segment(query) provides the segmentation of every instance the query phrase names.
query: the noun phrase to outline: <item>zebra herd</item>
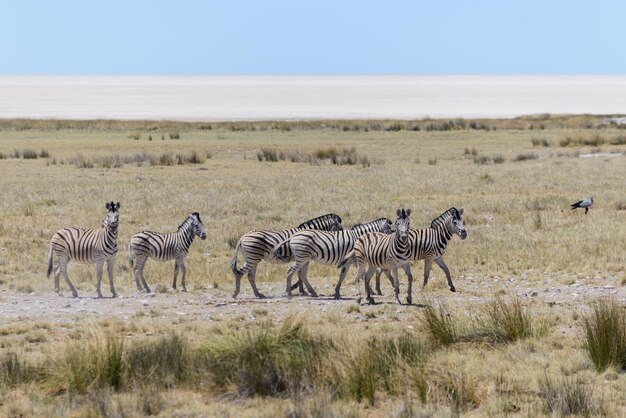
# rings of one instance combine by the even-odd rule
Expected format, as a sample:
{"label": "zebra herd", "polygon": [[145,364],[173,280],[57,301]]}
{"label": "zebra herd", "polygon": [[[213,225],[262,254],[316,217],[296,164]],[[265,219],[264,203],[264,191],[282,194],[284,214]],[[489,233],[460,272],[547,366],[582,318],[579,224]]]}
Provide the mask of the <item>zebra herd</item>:
{"label": "zebra herd", "polygon": [[[240,292],[240,280],[246,273],[255,297],[265,298],[258,290],[255,279],[257,266],[263,260],[274,264],[292,262],[286,274],[286,295],[290,298],[295,287],[306,295],[305,286],[311,296],[318,297],[307,276],[310,261],[338,267],[340,271],[334,297],[340,299],[340,288],[351,265],[355,263],[357,270],[355,278],[357,301],[361,301],[360,280],[363,279],[368,303],[374,303],[370,281],[376,272],[376,291],[380,295],[380,278],[383,273],[388,277],[394,289],[396,300],[400,303],[398,269],[402,267],[408,278],[407,303],[412,304],[412,278],[410,261],[425,260],[423,286],[427,284],[433,261],[444,271],[451,291],[456,291],[448,268],[443,260],[448,241],[456,234],[465,239],[467,235],[462,217],[463,210],[452,207],[431,222],[429,229],[410,229],[411,209],[398,209],[395,223],[385,217],[344,230],[340,215],[330,213],[307,221],[295,228],[277,231],[273,230],[252,231],[242,236],[236,246],[230,265],[235,278],[235,290],[232,297],[236,298]],[[67,276],[67,264],[71,260],[83,263],[95,263],[97,276],[97,296],[102,297],[100,288],[104,263],[106,261],[112,297],[116,296],[113,280],[114,259],[117,253],[117,237],[120,203],[107,202],[105,206],[108,212],[100,229],[65,228],[56,232],[51,239],[48,261],[48,278],[53,270],[53,255],[58,259],[54,277],[55,291],[59,293],[59,280],[61,273],[75,298],[79,295]],[[172,288],[176,289],[178,271],[182,272],[181,289],[186,292],[186,269],[183,261],[195,237],[199,236],[203,241],[207,236],[198,212],[188,214],[176,232],[164,234],[150,231],[142,231],[133,236],[128,245],[128,256],[138,291],[151,292],[142,272],[149,257],[162,261],[175,259]],[[241,268],[236,267],[240,252],[244,260]],[[292,287],[292,277],[298,272],[298,281]]]}
{"label": "zebra herd", "polygon": [[[424,287],[427,283],[433,261],[444,271],[451,291],[456,291],[448,268],[443,260],[447,244],[454,234],[465,240],[467,236],[462,217],[463,210],[452,207],[432,221],[430,228],[416,230],[410,228],[410,209],[398,209],[395,224],[385,217],[366,224],[358,224],[347,230],[343,229],[340,216],[333,214],[328,214],[292,229],[277,231],[252,231],[244,235],[238,242],[230,265],[236,281],[234,299],[239,294],[241,277],[247,273],[250,284],[256,297],[261,298],[266,297],[257,290],[255,279],[257,265],[262,260],[272,263],[293,262],[287,271],[286,284],[286,296],[291,297],[292,290],[298,287],[304,295],[304,285],[311,296],[318,296],[306,277],[310,260],[340,268],[339,280],[336,286],[334,298],[340,299],[340,289],[350,266],[355,263],[358,269],[355,279],[357,299],[360,303],[360,278],[364,279],[368,303],[374,303],[371,293],[370,280],[376,271],[377,291],[380,295],[380,275],[384,273],[390,280],[394,288],[396,298],[399,303],[399,284],[396,271],[402,266],[409,280],[407,303],[412,303],[412,275],[410,269],[410,261],[425,260],[424,277]],[[237,268],[237,258],[240,251],[245,261],[241,268]],[[299,280],[293,287],[291,281],[297,271]]]}

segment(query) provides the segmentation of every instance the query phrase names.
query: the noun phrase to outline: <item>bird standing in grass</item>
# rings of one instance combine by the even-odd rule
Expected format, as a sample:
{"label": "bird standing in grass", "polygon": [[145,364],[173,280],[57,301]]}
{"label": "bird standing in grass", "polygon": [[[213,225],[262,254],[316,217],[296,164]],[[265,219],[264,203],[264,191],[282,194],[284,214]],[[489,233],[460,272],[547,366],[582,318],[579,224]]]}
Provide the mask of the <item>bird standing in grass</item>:
{"label": "bird standing in grass", "polygon": [[593,196],[590,197],[584,200],[579,201],[571,205],[571,209],[573,210],[579,208],[584,208],[585,210],[585,215],[586,215],[589,209],[593,204],[594,200]]}

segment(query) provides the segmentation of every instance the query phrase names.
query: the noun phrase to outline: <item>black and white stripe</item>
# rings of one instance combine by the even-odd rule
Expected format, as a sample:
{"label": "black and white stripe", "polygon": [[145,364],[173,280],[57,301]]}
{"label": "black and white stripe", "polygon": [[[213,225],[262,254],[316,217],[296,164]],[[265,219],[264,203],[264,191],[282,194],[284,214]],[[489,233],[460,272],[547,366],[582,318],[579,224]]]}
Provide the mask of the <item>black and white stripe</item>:
{"label": "black and white stripe", "polygon": [[[280,243],[286,240],[299,231],[306,229],[311,229],[332,231],[342,230],[341,223],[341,218],[336,214],[326,214],[303,223],[297,227],[292,229],[277,231],[266,230],[260,231],[252,231],[242,236],[238,242],[233,256],[231,262],[231,269],[235,277],[235,290],[232,298],[236,298],[240,291],[240,284],[242,276],[247,273],[249,281],[255,296],[259,298],[266,297],[258,291],[255,282],[255,277],[257,265],[261,260],[265,260],[273,264],[282,263],[292,260],[292,255],[288,246],[283,246],[279,255],[275,255],[274,248]],[[244,262],[241,268],[237,268],[237,256],[240,251],[243,256]]]}
{"label": "black and white stripe", "polygon": [[[423,287],[427,284],[433,261],[442,269],[446,276],[449,287],[452,292],[456,291],[449,269],[443,259],[449,241],[454,234],[459,235],[460,239],[465,239],[467,235],[462,217],[463,209],[457,209],[453,207],[444,212],[432,222],[430,228],[409,231],[409,240],[411,247],[411,255],[410,259],[414,261],[425,260],[424,271],[424,278]],[[408,278],[407,303],[412,303],[412,286],[413,278],[410,269],[410,264],[408,263],[402,266]],[[380,272],[378,271],[376,279],[377,290],[380,292]],[[392,279],[388,271],[383,271],[391,281]]]}
{"label": "black and white stripe", "polygon": [[[369,290],[369,282],[377,268],[391,270],[394,275],[395,273],[394,282],[397,282],[397,267],[407,262],[410,255],[410,244],[408,238],[408,233],[410,225],[409,217],[411,213],[411,209],[398,209],[395,225],[395,232],[391,234],[386,234],[373,232],[362,235],[355,243],[353,251],[347,254],[343,261],[340,263],[339,267],[344,267],[353,258],[358,270],[355,277],[355,281],[357,300],[360,303],[361,298],[360,279],[364,277],[368,303],[374,303]],[[398,299],[398,290],[396,287],[396,299]]]}
{"label": "black and white stripe", "polygon": [[[353,248],[356,241],[363,234],[373,232],[391,233],[392,222],[386,218],[381,218],[365,224],[357,224],[348,230],[336,231],[303,230],[294,234],[284,242],[280,243],[275,253],[275,258],[280,258],[280,253],[285,251],[280,247],[288,246],[295,262],[287,270],[286,285],[287,296],[291,298],[291,291],[303,281],[311,295],[317,297],[316,293],[308,281],[307,272],[308,265],[311,260],[327,265],[338,265]],[[293,275],[302,270],[300,281],[292,287],[291,282]],[[346,276],[349,265],[342,268],[340,275],[340,281]]]}
{"label": "black and white stripe", "polygon": [[[164,261],[176,259],[173,274],[173,288],[176,289],[177,276],[180,268],[182,275],[181,288],[186,292],[186,268],[184,264],[184,258],[188,255],[190,247],[195,237],[199,236],[202,240],[206,240],[206,233],[198,212],[190,213],[175,233],[161,233],[149,231],[143,231],[134,235],[129,242],[128,249],[129,262],[134,272],[134,278],[139,291],[145,290],[149,294],[150,290],[146,282],[143,271],[148,258]],[[133,267],[133,255],[136,260]]]}
{"label": "black and white stripe", "polygon": [[71,259],[80,263],[95,263],[97,276],[97,296],[101,299],[101,282],[104,262],[106,261],[111,293],[113,297],[117,296],[113,282],[113,272],[115,257],[117,253],[117,236],[119,221],[119,213],[120,203],[108,202],[104,205],[108,212],[101,229],[65,228],[58,231],[52,236],[49,251],[47,277],[49,278],[53,268],[53,254],[57,259],[57,265],[54,276],[55,292],[60,293],[59,278],[62,273],[74,297],[78,297],[77,291],[69,279],[67,272],[67,265]]}

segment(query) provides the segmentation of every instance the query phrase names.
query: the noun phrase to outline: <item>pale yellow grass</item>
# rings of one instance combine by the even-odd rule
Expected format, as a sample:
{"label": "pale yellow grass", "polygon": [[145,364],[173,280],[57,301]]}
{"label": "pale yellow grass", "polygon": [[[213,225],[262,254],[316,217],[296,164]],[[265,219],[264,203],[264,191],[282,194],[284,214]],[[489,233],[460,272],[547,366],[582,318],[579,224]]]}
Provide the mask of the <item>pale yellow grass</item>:
{"label": "pale yellow grass", "polygon": [[[353,309],[354,301],[320,301],[310,305],[305,299],[250,302],[252,294],[245,278],[242,283],[242,305],[216,306],[210,298],[227,303],[234,284],[229,262],[233,252],[227,242],[253,229],[286,229],[323,213],[337,212],[347,225],[393,215],[398,207],[413,208],[412,227],[427,227],[432,219],[451,206],[464,207],[468,239],[452,238],[446,258],[459,293],[448,292],[443,275],[435,266],[421,303],[446,300],[454,319],[470,330],[482,303],[510,291],[540,291],[547,287],[566,287],[576,282],[598,286],[610,285],[623,290],[626,239],[626,211],[616,208],[626,202],[626,156],[607,158],[577,158],[576,152],[592,152],[591,147],[558,147],[559,140],[569,136],[618,136],[622,130],[553,129],[539,132],[519,130],[424,132],[341,131],[332,129],[245,131],[180,129],[181,140],[169,140],[167,129],[142,133],[141,140],[130,139],[124,129],[0,131],[0,151],[9,154],[15,149],[46,149],[53,158],[32,160],[0,159],[2,197],[0,237],[0,304],[10,304],[15,297],[34,293],[31,299],[52,295],[53,283],[45,278],[49,239],[56,230],[65,226],[98,227],[105,215],[104,202],[112,200],[122,202],[115,283],[123,297],[137,296],[125,251],[130,236],[141,230],[174,231],[189,212],[199,211],[209,238],[195,241],[187,258],[189,296],[171,292],[172,263],[148,262],[145,274],[150,286],[168,290],[123,320],[113,312],[109,321],[88,313],[67,314],[67,320],[38,318],[23,322],[7,317],[1,329],[2,353],[16,352],[33,363],[53,358],[72,341],[89,341],[89,325],[112,329],[132,342],[174,332],[182,334],[195,346],[231,330],[255,329],[260,319],[280,323],[288,315],[301,314],[311,331],[357,344],[364,337],[407,330],[426,340],[427,336],[419,327],[420,308],[394,305],[388,283],[383,281],[383,304]],[[543,378],[579,377],[590,383],[605,415],[620,416],[626,409],[622,395],[626,389],[621,371],[595,372],[582,347],[579,318],[587,307],[570,300],[554,304],[530,296],[523,301],[551,324],[547,333],[514,343],[495,345],[471,340],[436,350],[425,366],[442,388],[449,380],[462,379],[476,404],[463,410],[468,416],[551,415],[544,407],[540,384]],[[178,387],[158,394],[137,391],[117,393],[97,392],[69,402],[65,396],[50,396],[35,384],[1,389],[0,415],[99,416],[102,412],[144,415],[154,401],[163,417],[175,413],[210,416],[310,416],[319,410],[344,416],[409,416],[413,414],[448,416],[457,412],[439,389],[424,405],[415,393],[392,397],[381,390],[373,407],[350,400],[337,400],[323,390],[300,398],[227,399]],[[187,151],[212,154],[202,165],[78,169],[67,161],[79,153],[86,157]],[[256,153],[263,148],[310,153],[326,147],[354,148],[374,162],[370,167],[282,162],[257,162]],[[273,266],[261,262],[256,278],[261,291],[272,296],[282,296],[287,265]],[[81,296],[95,296],[95,267],[70,264],[69,273]],[[322,295],[330,295],[338,272],[334,268],[311,265],[308,276]],[[174,297],[181,305],[206,306],[206,314],[177,315],[177,308],[160,304]],[[593,194],[597,202],[588,215],[568,210],[570,203]],[[464,149],[476,148],[479,155],[505,157],[504,164],[477,165]],[[532,148],[532,138],[539,136],[553,142],[551,147]],[[421,291],[421,262],[413,268],[417,282],[414,297]],[[540,158],[514,163],[515,156],[531,151]],[[602,151],[626,152],[625,145],[602,145]],[[351,298],[355,288],[349,279],[341,293]],[[61,304],[75,302],[66,297]]]}

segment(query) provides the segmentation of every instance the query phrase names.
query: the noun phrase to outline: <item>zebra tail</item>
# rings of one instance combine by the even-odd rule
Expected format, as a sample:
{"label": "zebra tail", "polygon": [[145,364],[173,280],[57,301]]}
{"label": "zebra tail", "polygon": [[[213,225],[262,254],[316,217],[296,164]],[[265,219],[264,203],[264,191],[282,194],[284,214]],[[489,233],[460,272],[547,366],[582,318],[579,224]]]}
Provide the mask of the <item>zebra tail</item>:
{"label": "zebra tail", "polygon": [[290,241],[291,238],[288,239],[278,243],[274,248],[274,258],[282,262],[287,262],[291,260],[283,254],[286,254],[282,252],[281,249],[285,246],[289,245]]}
{"label": "zebra tail", "polygon": [[131,250],[131,243],[130,241],[127,248],[129,263],[131,268],[132,268],[134,263],[133,260]]}
{"label": "zebra tail", "polygon": [[346,255],[343,260],[340,261],[337,267],[339,268],[343,268],[354,256],[354,249],[347,254]]}
{"label": "zebra tail", "polygon": [[53,268],[53,256],[52,243],[50,246],[48,257],[48,261],[47,278],[49,279],[50,276]]}
{"label": "zebra tail", "polygon": [[237,256],[241,246],[241,239],[240,239],[236,246],[234,254],[231,260],[230,266],[233,273],[237,276],[242,276],[246,272],[241,269],[237,269]]}

